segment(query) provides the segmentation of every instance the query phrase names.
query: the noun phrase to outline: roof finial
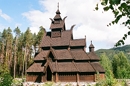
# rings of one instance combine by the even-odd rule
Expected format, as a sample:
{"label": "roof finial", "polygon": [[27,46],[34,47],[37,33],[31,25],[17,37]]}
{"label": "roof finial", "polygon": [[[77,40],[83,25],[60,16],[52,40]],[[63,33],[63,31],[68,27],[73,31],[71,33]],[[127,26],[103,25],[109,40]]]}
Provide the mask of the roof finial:
{"label": "roof finial", "polygon": [[59,9],[59,1],[58,4],[57,8]]}
{"label": "roof finial", "polygon": [[92,41],[91,39],[91,43],[92,45]]}
{"label": "roof finial", "polygon": [[59,7],[59,1],[57,7],[58,8],[56,12],[56,14],[60,14]]}

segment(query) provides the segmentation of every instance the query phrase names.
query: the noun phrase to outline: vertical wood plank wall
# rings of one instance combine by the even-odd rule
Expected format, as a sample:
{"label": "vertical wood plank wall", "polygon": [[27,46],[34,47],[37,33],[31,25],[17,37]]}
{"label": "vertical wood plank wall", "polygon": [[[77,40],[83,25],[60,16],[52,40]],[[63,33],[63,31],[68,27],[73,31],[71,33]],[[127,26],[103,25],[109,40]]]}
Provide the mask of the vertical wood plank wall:
{"label": "vertical wood plank wall", "polygon": [[59,75],[59,81],[64,82],[76,82],[77,80],[76,74],[74,75]]}
{"label": "vertical wood plank wall", "polygon": [[26,78],[27,76],[26,81],[35,82],[38,76],[39,75],[27,75]]}
{"label": "vertical wood plank wall", "polygon": [[[90,74],[86,75],[88,74],[79,74],[77,78],[77,74],[71,74],[73,75],[67,74],[69,75],[65,74],[57,74],[57,75],[56,77],[56,73],[52,75],[52,81],[56,82],[60,82],[58,81],[63,82],[77,82],[78,79],[80,81],[78,82],[90,81],[95,82],[97,79],[97,75],[95,74],[96,75]],[[39,76],[39,75],[32,75],[28,74],[30,75],[27,74],[26,79],[26,81],[32,82],[36,82]],[[44,74],[40,75],[41,77],[41,82],[46,82],[47,81],[46,76],[47,75]],[[102,74],[99,74],[100,79],[105,79],[105,77],[104,73],[100,73]]]}
{"label": "vertical wood plank wall", "polygon": [[80,75],[79,78],[79,82],[82,81],[80,82],[87,81],[94,81],[95,79],[94,75]]}

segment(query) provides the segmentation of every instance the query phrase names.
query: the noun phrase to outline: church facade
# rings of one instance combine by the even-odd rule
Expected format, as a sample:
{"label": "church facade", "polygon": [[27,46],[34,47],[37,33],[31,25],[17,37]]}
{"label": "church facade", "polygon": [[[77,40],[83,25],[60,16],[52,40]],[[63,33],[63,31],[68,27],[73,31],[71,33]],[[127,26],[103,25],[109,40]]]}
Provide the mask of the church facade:
{"label": "church facade", "polygon": [[54,18],[52,20],[51,18],[51,23],[50,27],[51,31],[50,32],[46,32],[46,30],[44,30],[45,32],[41,42],[40,47],[42,50],[35,56],[33,64],[26,70],[27,74],[26,77],[26,81],[39,82],[53,81],[56,82],[92,82],[96,81],[97,72],[98,72],[100,77],[103,78],[104,78],[105,71],[104,71],[103,67],[99,64],[100,58],[95,54],[94,50],[94,46],[91,41],[91,43],[89,47],[89,51],[87,54],[85,50],[86,48],[86,37],[82,39],[73,39],[73,29],[74,25],[69,29],[71,30],[66,30],[65,23],[66,16],[63,19],[61,18],[59,9],[58,9]]}

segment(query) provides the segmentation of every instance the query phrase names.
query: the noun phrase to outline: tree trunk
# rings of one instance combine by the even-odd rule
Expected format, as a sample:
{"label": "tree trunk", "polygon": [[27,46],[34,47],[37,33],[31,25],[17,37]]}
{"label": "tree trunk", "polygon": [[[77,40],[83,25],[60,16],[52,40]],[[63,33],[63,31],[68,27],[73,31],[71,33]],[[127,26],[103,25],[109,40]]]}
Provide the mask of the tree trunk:
{"label": "tree trunk", "polygon": [[17,46],[17,35],[16,37],[14,50],[14,79],[16,75],[16,70],[15,72],[16,68],[16,56],[17,48],[16,50]]}

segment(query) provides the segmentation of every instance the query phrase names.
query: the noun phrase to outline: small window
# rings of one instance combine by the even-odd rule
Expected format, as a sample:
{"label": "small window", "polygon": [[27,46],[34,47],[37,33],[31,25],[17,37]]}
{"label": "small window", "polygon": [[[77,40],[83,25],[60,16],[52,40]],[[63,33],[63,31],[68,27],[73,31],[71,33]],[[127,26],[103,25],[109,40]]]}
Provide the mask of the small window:
{"label": "small window", "polygon": [[60,37],[61,36],[61,32],[59,31],[55,31],[53,32],[52,33],[52,37]]}

